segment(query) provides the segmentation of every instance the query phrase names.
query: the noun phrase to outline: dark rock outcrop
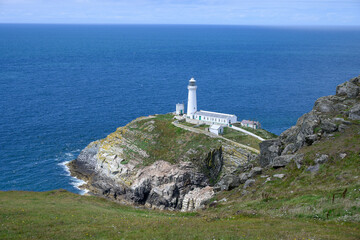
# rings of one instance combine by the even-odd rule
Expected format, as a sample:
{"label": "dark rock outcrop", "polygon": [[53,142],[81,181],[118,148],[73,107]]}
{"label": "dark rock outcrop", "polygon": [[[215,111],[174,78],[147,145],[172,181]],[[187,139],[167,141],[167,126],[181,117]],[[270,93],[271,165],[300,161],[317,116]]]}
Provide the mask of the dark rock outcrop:
{"label": "dark rock outcrop", "polygon": [[[311,145],[322,139],[323,137],[332,136],[332,132],[343,131],[352,124],[351,120],[356,120],[360,120],[360,76],[359,76],[337,86],[336,91],[336,95],[327,96],[317,99],[312,110],[299,118],[295,126],[292,127],[280,134],[279,138],[272,140],[268,140],[260,143],[260,158],[259,162],[262,167],[269,166],[276,168],[285,166],[291,162],[294,161],[299,169],[301,167],[302,157],[296,152],[303,147]],[[316,171],[317,167],[315,166],[310,171]],[[318,161],[322,162],[323,158]],[[344,120],[347,118],[350,120]]]}
{"label": "dark rock outcrop", "polygon": [[269,165],[272,160],[273,159],[281,154],[282,150],[281,147],[282,145],[280,140],[279,139],[275,139],[273,140],[266,140],[260,143],[260,152],[261,152],[259,160],[260,164],[260,166],[264,167],[268,165]]}
{"label": "dark rock outcrop", "polygon": [[353,120],[360,120],[360,104],[357,104],[351,108],[349,114],[349,118]]}
{"label": "dark rock outcrop", "polygon": [[[349,98],[355,98],[359,95],[360,89],[360,87],[358,86],[354,83],[350,81],[339,85],[336,89],[336,95],[341,96],[346,96]],[[355,81],[354,79],[353,81]]]}
{"label": "dark rock outcrop", "polygon": [[239,186],[240,184],[240,180],[239,176],[235,175],[226,175],[215,185],[220,188],[220,190],[224,191],[225,190],[230,190],[234,188]]}

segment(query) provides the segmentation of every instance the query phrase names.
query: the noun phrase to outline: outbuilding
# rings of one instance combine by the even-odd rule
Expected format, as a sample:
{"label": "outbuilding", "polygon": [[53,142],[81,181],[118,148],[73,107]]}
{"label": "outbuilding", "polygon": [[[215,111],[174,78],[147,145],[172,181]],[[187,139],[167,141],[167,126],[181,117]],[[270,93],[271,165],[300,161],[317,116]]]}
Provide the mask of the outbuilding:
{"label": "outbuilding", "polygon": [[218,135],[223,134],[224,130],[224,126],[222,125],[217,125],[213,124],[215,125],[211,125],[209,129],[210,132],[215,134]]}
{"label": "outbuilding", "polygon": [[256,121],[246,120],[242,120],[241,122],[241,126],[246,127],[252,128],[255,129],[260,129],[261,127],[261,126],[260,122]]}
{"label": "outbuilding", "polygon": [[183,115],[184,113],[184,104],[183,103],[179,103],[177,104],[176,105],[176,115]]}

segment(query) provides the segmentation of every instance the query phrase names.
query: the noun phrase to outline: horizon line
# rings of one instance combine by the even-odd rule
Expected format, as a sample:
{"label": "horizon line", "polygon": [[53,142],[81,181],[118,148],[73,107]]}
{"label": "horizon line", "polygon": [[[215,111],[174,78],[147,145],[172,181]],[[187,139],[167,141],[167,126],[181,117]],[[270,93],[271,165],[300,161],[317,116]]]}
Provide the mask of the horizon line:
{"label": "horizon line", "polygon": [[327,27],[332,28],[336,27],[337,28],[342,27],[349,28],[360,27],[360,24],[356,25],[301,25],[269,25],[263,24],[265,25],[255,24],[216,24],[194,23],[60,23],[62,22],[56,23],[50,23],[36,22],[32,23],[26,22],[0,22],[0,25],[6,25],[4,24],[13,25],[146,25],[179,26],[231,26],[254,27],[312,27],[317,28],[321,27],[322,28]]}

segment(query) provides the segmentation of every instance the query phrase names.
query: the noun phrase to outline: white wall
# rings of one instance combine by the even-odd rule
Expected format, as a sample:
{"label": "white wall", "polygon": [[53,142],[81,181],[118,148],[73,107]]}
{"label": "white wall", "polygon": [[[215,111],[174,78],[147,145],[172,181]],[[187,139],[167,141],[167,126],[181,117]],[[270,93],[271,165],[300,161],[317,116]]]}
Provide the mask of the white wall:
{"label": "white wall", "polygon": [[185,115],[184,108],[184,104],[176,104],[176,113],[177,115],[181,114],[181,110],[183,115],[184,113]]}
{"label": "white wall", "polygon": [[217,130],[209,128],[211,129],[208,130],[212,133],[215,133],[213,134],[219,135],[219,132]]}
{"label": "white wall", "polygon": [[197,86],[188,86],[188,99],[187,112],[187,116],[191,118],[193,117],[195,112],[197,112],[197,105],[196,92]]}

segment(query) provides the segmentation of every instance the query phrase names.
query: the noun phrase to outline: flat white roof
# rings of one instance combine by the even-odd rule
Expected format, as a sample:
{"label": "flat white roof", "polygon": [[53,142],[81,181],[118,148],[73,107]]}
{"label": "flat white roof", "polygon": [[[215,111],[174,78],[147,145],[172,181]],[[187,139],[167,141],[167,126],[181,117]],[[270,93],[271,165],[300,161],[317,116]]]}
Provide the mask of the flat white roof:
{"label": "flat white roof", "polygon": [[217,130],[221,128],[223,128],[223,126],[219,125],[212,125],[211,124],[210,129]]}
{"label": "flat white roof", "polygon": [[221,113],[206,111],[200,110],[195,113],[195,115],[199,115],[209,117],[222,118],[237,117],[234,115]]}

